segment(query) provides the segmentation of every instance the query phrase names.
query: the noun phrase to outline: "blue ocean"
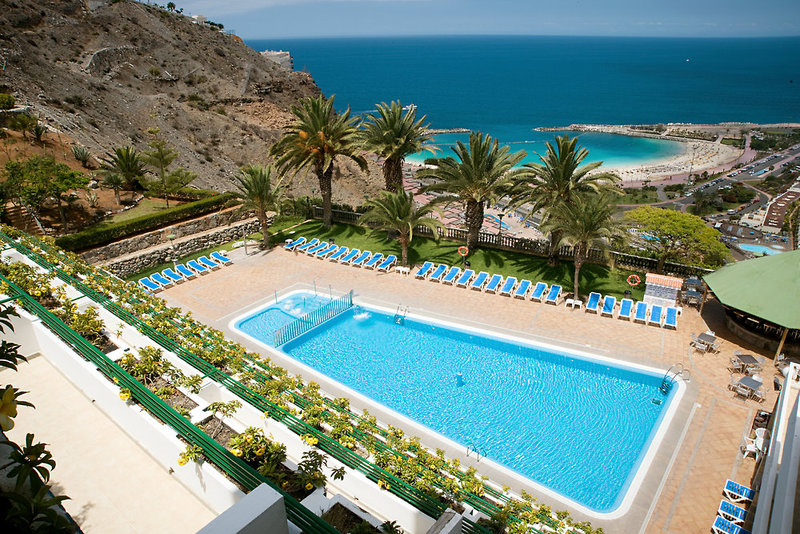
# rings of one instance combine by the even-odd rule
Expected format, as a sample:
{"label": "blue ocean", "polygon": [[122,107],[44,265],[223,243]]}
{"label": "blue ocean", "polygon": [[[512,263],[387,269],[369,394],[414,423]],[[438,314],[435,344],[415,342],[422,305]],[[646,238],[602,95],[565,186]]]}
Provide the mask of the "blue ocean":
{"label": "blue ocean", "polygon": [[[310,72],[326,95],[335,94],[337,107],[359,113],[371,111],[378,102],[396,100],[416,105],[434,128],[465,128],[489,133],[514,149],[527,151],[532,159],[545,150],[544,142],[553,139],[554,133],[533,131],[539,126],[564,126],[574,123],[624,124],[750,122],[763,123],[800,122],[800,38],[729,39],[500,36],[467,36],[457,37],[344,38],[328,39],[250,40],[246,43],[256,50],[279,49],[291,51],[296,69]],[[669,156],[681,150],[679,143],[605,134],[583,133],[580,142],[590,150],[590,159],[618,165]],[[437,135],[436,144],[445,147],[465,134]]]}

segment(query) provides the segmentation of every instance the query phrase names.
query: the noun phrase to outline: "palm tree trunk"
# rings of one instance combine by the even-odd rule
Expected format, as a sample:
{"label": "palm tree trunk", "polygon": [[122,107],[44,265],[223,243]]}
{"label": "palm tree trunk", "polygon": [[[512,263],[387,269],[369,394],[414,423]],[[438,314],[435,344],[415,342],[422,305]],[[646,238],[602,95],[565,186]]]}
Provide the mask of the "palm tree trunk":
{"label": "palm tree trunk", "polygon": [[398,239],[400,243],[401,247],[401,262],[403,266],[408,266],[408,251],[409,241],[405,235],[401,234]]}
{"label": "palm tree trunk", "polygon": [[550,239],[549,252],[547,264],[549,266],[553,266],[558,265],[559,261],[558,252],[559,246],[562,236],[562,231],[557,229],[553,229],[550,234]]}
{"label": "palm tree trunk", "polygon": [[333,165],[329,166],[328,170],[323,170],[321,165],[318,165],[316,170],[323,204],[323,224],[325,228],[331,228],[332,224],[332,187]]}
{"label": "palm tree trunk", "polygon": [[385,181],[385,190],[393,192],[397,192],[401,191],[403,187],[402,164],[402,160],[394,157],[390,157],[385,160],[383,168],[383,173]]}
{"label": "palm tree trunk", "polygon": [[266,213],[259,213],[258,219],[259,219],[262,235],[262,242],[260,248],[264,250],[270,248],[269,235],[269,227],[267,218]]}
{"label": "palm tree trunk", "polygon": [[115,198],[116,201],[118,205],[121,205],[121,200],[119,190],[118,188],[114,188]]}
{"label": "palm tree trunk", "polygon": [[575,245],[574,266],[574,290],[573,299],[579,299],[579,279],[580,271],[585,259],[584,251],[584,247],[581,245]]}
{"label": "palm tree trunk", "polygon": [[479,233],[483,223],[484,213],[483,203],[473,200],[466,201],[465,220],[468,232],[466,245],[471,251],[477,248]]}
{"label": "palm tree trunk", "polygon": [[664,272],[664,268],[666,259],[666,255],[661,255],[658,260],[657,268],[656,271],[658,274],[662,274]]}

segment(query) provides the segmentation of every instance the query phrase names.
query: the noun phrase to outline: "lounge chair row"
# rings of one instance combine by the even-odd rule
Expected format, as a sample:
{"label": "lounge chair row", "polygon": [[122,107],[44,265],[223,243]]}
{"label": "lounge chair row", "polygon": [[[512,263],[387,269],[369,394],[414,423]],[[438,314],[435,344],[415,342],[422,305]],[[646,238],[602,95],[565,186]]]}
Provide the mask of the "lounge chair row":
{"label": "lounge chair row", "polygon": [[[677,318],[680,313],[680,309],[675,307],[665,307],[658,305],[649,305],[645,302],[641,301],[634,303],[633,299],[623,298],[620,302],[617,318],[648,324],[653,324],[660,327],[677,329]],[[616,296],[602,296],[596,292],[591,292],[586,305],[585,311],[613,317],[617,302]]]}
{"label": "lounge chair row", "polygon": [[712,531],[716,534],[751,534],[742,527],[748,516],[748,511],[741,506],[751,502],[755,495],[754,490],[730,480],[727,480],[723,492],[724,496],[729,500],[721,500],[718,510],[718,514],[712,526]]}
{"label": "lounge chair row", "polygon": [[388,271],[396,262],[398,258],[394,255],[385,256],[381,253],[374,253],[357,249],[350,249],[345,246],[339,246],[326,242],[321,242],[317,237],[308,242],[305,237],[300,237],[285,244],[284,248],[321,259],[327,259],[334,262],[381,271]]}
{"label": "lounge chair row", "polygon": [[519,280],[515,277],[510,276],[506,278],[498,274],[490,274],[484,271],[477,273],[473,270],[442,264],[437,265],[427,260],[414,274],[416,278],[492,293],[523,299],[527,299],[554,304],[558,303],[562,290],[561,286],[557,285],[549,286],[542,281],[535,284],[528,280]]}
{"label": "lounge chair row", "polygon": [[218,269],[224,265],[229,265],[234,262],[221,252],[215,251],[209,254],[210,258],[206,256],[202,256],[196,260],[190,260],[183,264],[176,265],[175,269],[169,268],[165,269],[160,273],[156,272],[148,277],[143,278],[139,280],[139,286],[147,292],[151,293],[155,293],[179,283],[207,273],[213,270]]}

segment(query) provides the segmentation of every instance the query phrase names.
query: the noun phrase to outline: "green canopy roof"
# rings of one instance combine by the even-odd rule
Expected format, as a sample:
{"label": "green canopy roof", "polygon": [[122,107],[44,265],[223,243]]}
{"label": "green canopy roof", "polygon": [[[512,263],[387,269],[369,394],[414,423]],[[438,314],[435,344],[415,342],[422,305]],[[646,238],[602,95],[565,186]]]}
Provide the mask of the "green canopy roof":
{"label": "green canopy roof", "polygon": [[704,280],[720,301],[727,306],[734,308],[778,325],[791,329],[800,329],[800,250],[775,254],[727,265],[714,272],[704,276]]}

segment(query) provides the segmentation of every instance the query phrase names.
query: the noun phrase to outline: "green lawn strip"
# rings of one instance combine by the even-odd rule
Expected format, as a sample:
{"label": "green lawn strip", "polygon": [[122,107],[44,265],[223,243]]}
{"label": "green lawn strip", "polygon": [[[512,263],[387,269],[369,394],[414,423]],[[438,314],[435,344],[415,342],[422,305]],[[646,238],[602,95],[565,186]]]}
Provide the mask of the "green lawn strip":
{"label": "green lawn strip", "polygon": [[[277,243],[279,239],[275,237],[275,232],[281,232],[303,221],[303,218],[297,217],[288,217],[277,221],[270,227],[271,239],[271,243]],[[227,251],[232,250],[235,242],[241,240],[236,240],[190,254],[179,259],[176,263],[183,263],[209,254],[214,251],[219,251],[223,250]],[[169,267],[173,267],[173,262],[166,262],[144,270],[138,273],[126,277],[125,280],[130,281],[137,281],[142,278],[163,270]],[[253,243],[254,249],[262,239],[262,235],[259,231],[258,233],[248,235],[249,243]],[[284,240],[281,236],[280,241]]]}
{"label": "green lawn strip", "polygon": [[[130,209],[116,214],[101,224],[117,223],[121,222],[142,216],[166,210],[166,205],[163,199],[143,198],[136,207]],[[170,205],[171,208],[182,203],[173,201]]]}
{"label": "green lawn strip", "polygon": [[[555,267],[548,266],[545,258],[522,253],[485,248],[479,248],[467,257],[476,272],[484,271],[524,279],[562,285],[565,292],[572,292],[574,268],[572,261],[562,261]],[[315,237],[323,241],[334,239],[336,244],[369,251],[400,256],[400,245],[395,241],[386,241],[386,232],[381,231],[368,236],[369,230],[359,226],[337,223],[330,229],[325,229],[320,221],[309,221],[287,231],[274,234],[275,242],[281,242],[290,237],[304,236],[310,239]],[[586,263],[581,270],[581,294],[586,295],[592,291],[621,298],[625,290],[630,288],[625,279],[634,272],[600,265]],[[413,265],[419,265],[425,261],[462,266],[462,261],[457,250],[464,243],[444,240],[437,241],[416,235],[409,251],[409,262]],[[645,284],[640,284],[633,292],[633,297],[639,301],[643,298]]]}

